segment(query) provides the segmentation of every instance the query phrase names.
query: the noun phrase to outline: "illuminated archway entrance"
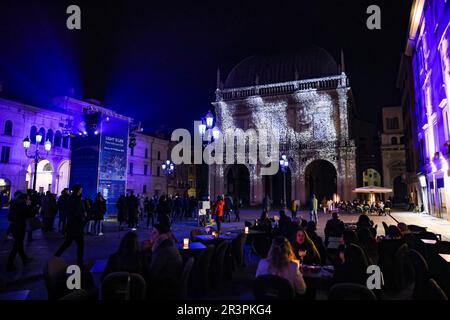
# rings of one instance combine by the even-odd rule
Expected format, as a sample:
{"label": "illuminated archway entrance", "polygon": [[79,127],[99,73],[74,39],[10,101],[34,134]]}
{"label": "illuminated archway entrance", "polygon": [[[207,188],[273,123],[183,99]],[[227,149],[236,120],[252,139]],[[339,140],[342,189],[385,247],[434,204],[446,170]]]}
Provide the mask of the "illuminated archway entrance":
{"label": "illuminated archway entrance", "polygon": [[[41,192],[52,191],[52,184],[53,168],[48,160],[43,160],[38,163],[36,177],[37,177],[36,186],[36,191]],[[31,162],[27,170],[26,178],[29,183],[29,188],[32,189],[33,187],[33,181],[34,177],[32,171],[32,167],[34,167],[34,162]]]}
{"label": "illuminated archway entrance", "polygon": [[65,188],[69,188],[70,174],[70,161],[66,160],[62,162],[61,163],[58,168],[57,179],[57,188],[55,191],[58,195],[61,194],[62,190]]}
{"label": "illuminated archway entrance", "polygon": [[308,165],[305,171],[305,181],[306,201],[310,200],[314,193],[319,202],[320,203],[324,197],[327,199],[333,199],[333,195],[337,192],[337,173],[335,168],[332,163],[325,160],[315,160]]}
{"label": "illuminated archway entrance", "polygon": [[243,205],[250,205],[250,174],[248,169],[245,165],[241,164],[236,164],[229,167],[226,176],[226,184],[225,193],[230,195],[234,198],[237,197],[242,200]]}

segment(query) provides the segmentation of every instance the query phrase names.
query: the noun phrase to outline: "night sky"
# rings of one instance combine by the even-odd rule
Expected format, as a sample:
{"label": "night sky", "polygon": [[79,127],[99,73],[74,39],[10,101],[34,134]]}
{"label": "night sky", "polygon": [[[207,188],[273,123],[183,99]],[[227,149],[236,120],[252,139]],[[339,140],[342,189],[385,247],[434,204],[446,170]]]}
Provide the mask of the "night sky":
{"label": "night sky", "polygon": [[[30,1],[2,0],[0,4],[0,82],[3,88],[1,96],[41,106],[50,107],[49,98],[60,95],[67,95],[82,99],[93,98],[101,101],[104,106],[142,121],[145,128],[151,130],[169,130],[180,127],[192,128],[194,120],[200,119],[211,107],[210,102],[214,100],[217,67],[221,68],[222,78],[241,60],[253,54],[270,51],[290,51],[311,43],[327,49],[339,63],[341,48],[345,52],[346,69],[355,98],[358,117],[374,122],[378,119],[380,106],[399,104],[399,93],[395,86],[401,54],[405,46],[407,28],[412,0],[366,1],[337,0],[329,1],[212,1],[152,1],[148,0],[106,1],[101,0],[79,1]],[[66,7],[71,4],[80,5],[82,12],[82,30],[67,30],[66,25]],[[374,3],[381,7],[381,30],[367,30],[366,25],[366,7]]]}

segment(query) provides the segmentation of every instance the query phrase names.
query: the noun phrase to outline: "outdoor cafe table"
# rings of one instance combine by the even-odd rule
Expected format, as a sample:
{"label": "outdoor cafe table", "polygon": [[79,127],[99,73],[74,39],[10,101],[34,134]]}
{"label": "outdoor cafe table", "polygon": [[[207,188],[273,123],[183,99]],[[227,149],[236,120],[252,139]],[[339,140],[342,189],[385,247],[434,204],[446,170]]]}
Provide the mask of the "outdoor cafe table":
{"label": "outdoor cafe table", "polygon": [[232,240],[235,238],[234,237],[222,234],[221,234],[217,237],[216,237],[212,235],[197,235],[193,238],[197,241],[202,243],[206,245],[213,244],[217,244],[222,241],[227,240]]}
{"label": "outdoor cafe table", "polygon": [[177,243],[177,247],[184,261],[190,257],[196,257],[202,250],[206,248],[205,244],[201,242],[194,242],[190,241],[188,246],[189,247],[185,248],[183,242],[179,243]]}
{"label": "outdoor cafe table", "polygon": [[8,292],[0,294],[0,301],[9,300],[27,300],[30,290],[18,290],[20,291],[16,291]]}
{"label": "outdoor cafe table", "polygon": [[323,289],[323,287],[327,287],[327,291],[333,277],[334,271],[334,266],[317,266],[301,265],[301,271],[306,284],[307,289],[305,295],[306,300],[316,300],[316,293],[318,289]]}
{"label": "outdoor cafe table", "polygon": [[440,254],[438,255],[446,261],[446,262],[450,263],[450,254]]}

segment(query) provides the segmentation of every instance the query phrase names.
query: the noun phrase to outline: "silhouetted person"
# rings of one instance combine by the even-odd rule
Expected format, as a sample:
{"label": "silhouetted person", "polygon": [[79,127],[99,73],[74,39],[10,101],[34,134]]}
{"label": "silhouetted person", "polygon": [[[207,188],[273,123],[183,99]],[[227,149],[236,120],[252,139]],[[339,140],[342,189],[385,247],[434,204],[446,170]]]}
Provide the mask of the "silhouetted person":
{"label": "silhouetted person", "polygon": [[65,241],[55,254],[56,257],[60,257],[67,248],[69,248],[73,241],[75,241],[77,246],[77,263],[81,269],[83,266],[84,244],[84,233],[83,233],[86,211],[81,197],[82,189],[81,185],[77,184],[72,186],[72,193],[69,199],[69,206],[68,217]]}
{"label": "silhouetted person", "polygon": [[15,193],[15,197],[10,203],[10,207],[8,217],[9,222],[10,220],[10,230],[14,239],[14,243],[11,251],[8,258],[7,265],[7,270],[8,272],[17,270],[13,264],[17,254],[19,254],[21,258],[24,265],[28,264],[32,260],[24,253],[24,241],[26,230],[26,219],[33,216],[33,211],[31,206],[31,202],[27,195],[22,193],[19,191]]}
{"label": "silhouetted person", "polygon": [[64,234],[65,232],[67,221],[67,213],[69,210],[68,203],[69,205],[69,200],[70,196],[67,188],[64,188],[62,191],[57,203],[59,217],[58,226],[58,232]]}

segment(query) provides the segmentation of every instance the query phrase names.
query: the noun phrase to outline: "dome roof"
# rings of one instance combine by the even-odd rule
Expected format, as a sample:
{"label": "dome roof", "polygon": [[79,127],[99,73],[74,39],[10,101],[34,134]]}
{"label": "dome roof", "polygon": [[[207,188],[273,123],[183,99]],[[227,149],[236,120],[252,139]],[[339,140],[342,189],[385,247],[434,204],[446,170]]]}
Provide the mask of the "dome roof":
{"label": "dome roof", "polygon": [[316,46],[311,46],[292,52],[273,54],[264,54],[251,56],[243,60],[234,67],[229,74],[224,84],[224,88],[231,88],[251,86],[255,85],[257,76],[259,85],[265,84],[285,82],[297,80],[317,78],[339,74],[339,68],[333,57],[325,50]]}

